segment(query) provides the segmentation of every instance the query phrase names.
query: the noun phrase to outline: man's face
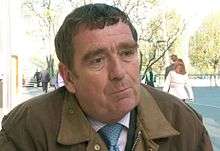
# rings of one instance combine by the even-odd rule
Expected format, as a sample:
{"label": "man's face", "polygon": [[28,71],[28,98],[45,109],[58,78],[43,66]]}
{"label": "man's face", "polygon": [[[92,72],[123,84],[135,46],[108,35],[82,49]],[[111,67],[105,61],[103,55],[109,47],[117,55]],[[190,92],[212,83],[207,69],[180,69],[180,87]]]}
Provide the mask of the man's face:
{"label": "man's face", "polygon": [[137,49],[137,44],[134,40],[130,29],[128,25],[121,22],[111,26],[107,26],[103,29],[98,29],[90,30],[83,27],[80,28],[78,33],[73,39],[75,52],[74,53],[74,71],[77,76],[73,76],[73,85],[75,93],[81,107],[86,114],[97,120],[105,122],[114,122],[121,119],[124,115],[133,109],[139,102],[139,91],[140,87],[139,70],[139,59]]}

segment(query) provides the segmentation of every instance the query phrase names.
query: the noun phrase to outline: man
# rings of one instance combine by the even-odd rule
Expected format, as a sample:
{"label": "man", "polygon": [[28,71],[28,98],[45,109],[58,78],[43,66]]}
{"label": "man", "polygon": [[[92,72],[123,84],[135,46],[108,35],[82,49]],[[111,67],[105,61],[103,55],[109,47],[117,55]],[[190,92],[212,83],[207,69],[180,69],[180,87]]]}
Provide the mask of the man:
{"label": "man", "polygon": [[46,70],[42,70],[41,72],[41,76],[42,88],[43,92],[47,93],[48,89],[48,84],[50,80],[50,76],[47,68]]}
{"label": "man", "polygon": [[57,34],[55,40],[56,52],[60,61],[59,70],[64,80],[65,86],[45,95],[30,100],[17,107],[3,119],[0,137],[0,148],[5,151],[41,151],[45,150],[50,151],[92,151],[96,150],[105,151],[169,151],[211,151],[212,147],[207,132],[195,112],[176,98],[166,93],[140,85],[139,72],[139,61],[137,47],[137,34],[128,17],[121,11],[117,8],[103,4],[89,4],[76,9],[67,16]]}
{"label": "man", "polygon": [[39,69],[37,69],[34,75],[34,79],[35,78],[37,83],[37,87],[41,86],[40,85],[41,77],[41,73],[37,70]]}
{"label": "man", "polygon": [[166,67],[165,71],[165,75],[164,80],[165,80],[167,76],[170,71],[174,70],[174,64],[177,60],[178,59],[177,55],[172,54],[170,57],[170,65]]}
{"label": "man", "polygon": [[154,87],[154,83],[155,81],[153,72],[151,67],[149,67],[148,71],[145,76],[145,84],[149,85],[150,86]]}

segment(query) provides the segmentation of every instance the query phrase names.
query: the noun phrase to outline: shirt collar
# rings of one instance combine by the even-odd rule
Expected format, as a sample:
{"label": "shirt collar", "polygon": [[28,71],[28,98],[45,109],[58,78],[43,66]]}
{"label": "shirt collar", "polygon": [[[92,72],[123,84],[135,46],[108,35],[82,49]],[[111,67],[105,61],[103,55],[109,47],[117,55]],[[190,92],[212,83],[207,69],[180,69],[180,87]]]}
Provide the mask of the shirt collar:
{"label": "shirt collar", "polygon": [[[103,123],[96,120],[88,116],[87,119],[88,117],[89,122],[90,122],[92,127],[94,128],[96,132],[100,129],[106,125],[106,123]],[[129,128],[130,116],[130,112],[128,113],[119,121],[116,123],[119,123],[124,126],[124,127]]]}

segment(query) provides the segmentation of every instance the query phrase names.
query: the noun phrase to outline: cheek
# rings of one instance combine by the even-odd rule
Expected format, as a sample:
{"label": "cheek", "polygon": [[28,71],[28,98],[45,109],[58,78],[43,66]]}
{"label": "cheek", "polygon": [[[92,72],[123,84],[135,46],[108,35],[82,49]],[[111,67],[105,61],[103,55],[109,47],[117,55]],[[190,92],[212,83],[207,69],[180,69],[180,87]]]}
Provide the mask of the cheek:
{"label": "cheek", "polygon": [[140,79],[140,74],[139,76],[140,72],[139,67],[139,62],[138,61],[134,61],[136,62],[132,62],[129,66],[127,66],[128,73],[134,82],[138,82]]}
{"label": "cheek", "polygon": [[93,74],[93,76],[91,76],[81,77],[79,81],[77,82],[77,86],[79,91],[83,91],[91,95],[99,95],[98,93],[104,92],[103,91],[103,90],[105,86],[106,81],[104,77],[104,75],[97,75],[97,76]]}
{"label": "cheek", "polygon": [[83,79],[83,81],[78,82],[78,88],[76,91],[76,95],[79,100],[80,100],[80,104],[82,107],[86,112],[91,112],[87,110],[93,110],[91,111],[95,113],[95,110],[100,110],[105,104],[106,97],[104,93],[105,81],[104,81],[99,78],[98,79],[94,77],[93,78],[85,79]]}

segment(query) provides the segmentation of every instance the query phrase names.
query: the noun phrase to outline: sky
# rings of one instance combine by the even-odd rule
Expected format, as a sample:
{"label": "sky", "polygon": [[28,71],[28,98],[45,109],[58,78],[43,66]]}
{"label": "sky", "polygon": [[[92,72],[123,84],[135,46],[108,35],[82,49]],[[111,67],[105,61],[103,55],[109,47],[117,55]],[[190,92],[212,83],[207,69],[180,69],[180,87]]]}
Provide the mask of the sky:
{"label": "sky", "polygon": [[[217,11],[217,10],[220,11],[220,0],[160,0],[161,4],[162,2],[161,6],[165,9],[175,9],[177,13],[179,13],[186,21],[188,25],[188,29],[187,29],[189,33],[193,34],[193,33],[199,26],[202,22],[204,18],[212,12]],[[99,2],[103,3],[107,2],[109,5],[109,0],[95,0],[95,2]]]}
{"label": "sky", "polygon": [[183,34],[184,34],[183,39],[181,43],[181,50],[183,50],[183,52],[181,52],[183,56],[182,57],[186,64],[189,64],[189,60],[188,56],[189,50],[189,41],[191,36],[198,30],[202,23],[205,17],[209,16],[208,15],[217,11],[220,12],[220,0],[162,0],[160,1],[164,3],[161,5],[165,8],[163,9],[175,9],[177,13],[181,15],[185,21],[186,25],[186,27]]}
{"label": "sky", "polygon": [[172,8],[176,10],[180,15],[182,15],[184,19],[186,19],[187,22],[189,26],[188,30],[191,32],[195,31],[203,21],[204,17],[208,16],[210,13],[214,13],[216,11],[220,11],[220,0],[162,0],[163,2],[164,7],[168,8]]}
{"label": "sky", "polygon": [[218,0],[163,0],[165,6],[166,5],[168,6],[166,7],[175,8],[176,8],[177,11],[187,16],[196,15],[194,14],[201,15],[206,15],[207,13],[208,12],[213,11],[217,9],[220,9],[220,1]]}

